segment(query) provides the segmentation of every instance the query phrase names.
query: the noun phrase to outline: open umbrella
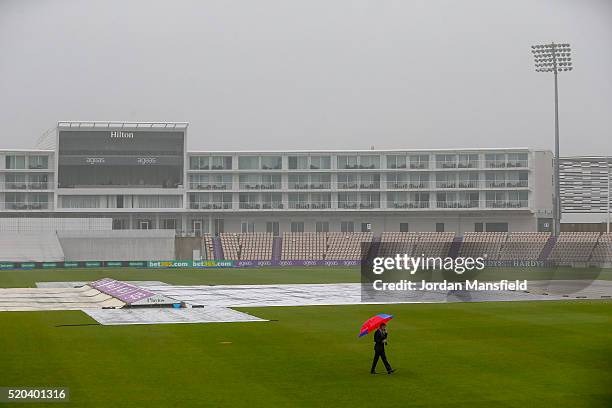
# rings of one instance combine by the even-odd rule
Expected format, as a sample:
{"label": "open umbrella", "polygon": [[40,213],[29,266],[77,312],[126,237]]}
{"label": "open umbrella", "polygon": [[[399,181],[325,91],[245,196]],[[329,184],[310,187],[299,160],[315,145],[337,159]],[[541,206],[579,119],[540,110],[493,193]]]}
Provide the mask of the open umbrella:
{"label": "open umbrella", "polygon": [[372,317],[365,322],[362,326],[358,337],[362,337],[375,330],[379,328],[381,324],[386,323],[393,318],[393,315],[383,314],[379,314]]}

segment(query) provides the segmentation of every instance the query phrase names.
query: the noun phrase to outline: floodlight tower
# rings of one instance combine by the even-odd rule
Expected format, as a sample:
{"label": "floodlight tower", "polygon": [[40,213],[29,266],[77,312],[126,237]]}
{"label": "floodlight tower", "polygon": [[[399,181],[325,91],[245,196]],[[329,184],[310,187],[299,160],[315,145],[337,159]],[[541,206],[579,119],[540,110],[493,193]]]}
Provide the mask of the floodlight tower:
{"label": "floodlight tower", "polygon": [[558,93],[558,72],[567,71],[572,71],[571,53],[570,44],[561,44],[551,43],[549,44],[535,45],[531,47],[535,62],[535,68],[536,72],[552,72],[554,76],[555,129],[555,145],[554,168],[554,185],[555,189],[554,206],[554,233],[557,237],[560,232],[560,224],[562,211],[561,206],[560,185],[559,140]]}

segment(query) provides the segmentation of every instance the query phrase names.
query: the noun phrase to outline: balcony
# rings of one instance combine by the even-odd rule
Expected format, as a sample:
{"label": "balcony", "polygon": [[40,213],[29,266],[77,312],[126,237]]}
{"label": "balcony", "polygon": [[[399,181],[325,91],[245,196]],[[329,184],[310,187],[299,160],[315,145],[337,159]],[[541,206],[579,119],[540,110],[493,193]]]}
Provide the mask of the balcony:
{"label": "balcony", "polygon": [[0,190],[44,190],[50,188],[50,184],[47,182],[5,182],[0,184]]}
{"label": "balcony", "polygon": [[398,181],[387,181],[386,183],[387,189],[399,189],[403,190],[414,189],[426,189],[430,188],[431,183],[428,181],[405,181],[402,180]]}
{"label": "balcony", "polygon": [[232,183],[205,183],[191,182],[189,185],[190,189],[195,190],[231,190],[232,186]]}
{"label": "balcony", "polygon": [[190,202],[189,204],[189,208],[192,209],[215,210],[228,209],[232,209],[232,203],[230,202]]}
{"label": "balcony", "polygon": [[425,208],[429,208],[429,201],[390,201],[392,202],[387,202],[387,208],[398,209],[406,209]]}
{"label": "balcony", "polygon": [[314,201],[308,202],[291,202],[291,200],[288,204],[289,209],[327,209],[331,208],[331,201]]}
{"label": "balcony", "polygon": [[272,182],[273,183],[256,183],[240,182],[239,185],[241,190],[273,190],[282,188],[280,182],[276,183]]}
{"label": "balcony", "polygon": [[341,209],[376,209],[380,208],[380,203],[378,202],[355,202],[341,201],[343,202],[338,202],[338,208]]}
{"label": "balcony", "polygon": [[513,208],[528,208],[528,200],[486,200],[486,208],[502,208],[506,209]]}
{"label": "balcony", "polygon": [[453,209],[455,208],[459,209],[474,208],[479,208],[479,201],[475,200],[467,200],[469,201],[461,200],[451,200],[449,201],[436,201],[436,208]]}
{"label": "balcony", "polygon": [[485,184],[486,188],[524,188],[528,187],[528,182],[527,180],[505,181],[501,180],[503,181],[486,181]]}
{"label": "balcony", "polygon": [[4,208],[6,210],[46,210],[50,208],[49,202],[6,202],[4,203],[0,203],[0,208]]}
{"label": "balcony", "polygon": [[484,163],[486,168],[528,168],[528,160],[488,160]]}
{"label": "balcony", "polygon": [[291,182],[287,185],[289,189],[297,190],[314,189],[329,189],[331,188],[331,184],[330,182],[326,182],[304,183],[297,183]]}
{"label": "balcony", "polygon": [[429,168],[429,163],[427,162],[411,162],[409,165],[410,169],[425,169]]}

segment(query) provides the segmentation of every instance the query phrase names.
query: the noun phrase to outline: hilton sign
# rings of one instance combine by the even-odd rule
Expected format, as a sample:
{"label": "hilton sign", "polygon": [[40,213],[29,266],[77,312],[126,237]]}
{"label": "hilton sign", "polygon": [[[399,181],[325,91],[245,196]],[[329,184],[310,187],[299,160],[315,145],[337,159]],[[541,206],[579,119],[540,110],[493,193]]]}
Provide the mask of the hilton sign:
{"label": "hilton sign", "polygon": [[134,133],[132,132],[115,131],[111,131],[110,134],[110,138],[113,139],[133,139],[134,137]]}

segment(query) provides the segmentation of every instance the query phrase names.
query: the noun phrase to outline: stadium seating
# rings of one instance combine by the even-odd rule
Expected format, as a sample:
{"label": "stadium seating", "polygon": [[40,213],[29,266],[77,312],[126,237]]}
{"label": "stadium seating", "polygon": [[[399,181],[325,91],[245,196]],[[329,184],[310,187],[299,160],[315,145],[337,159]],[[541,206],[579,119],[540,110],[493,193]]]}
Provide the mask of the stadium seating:
{"label": "stadium seating", "polygon": [[21,232],[17,233],[13,232],[2,232],[0,235],[0,260],[14,262],[59,262],[64,261],[65,257],[61,246],[56,234],[52,232]]}
{"label": "stadium seating", "polygon": [[553,249],[549,257],[549,259],[561,265],[570,265],[574,263],[587,263],[599,238],[600,233],[596,232],[561,232]]}
{"label": "stadium seating", "polygon": [[505,242],[508,234],[505,232],[465,232],[459,253],[460,257],[473,257],[471,258],[483,257],[487,259],[494,260],[500,259],[500,251],[502,246]]}
{"label": "stadium seating", "polygon": [[202,235],[203,245],[204,251],[206,252],[201,254],[202,258],[208,260],[214,260],[215,258],[214,254],[212,238],[210,234],[207,233]]}
{"label": "stadium seating", "polygon": [[221,241],[224,257],[227,260],[240,260],[239,251],[240,253],[240,248],[238,234],[234,233],[222,233],[220,235]]}
{"label": "stadium seating", "polygon": [[272,260],[272,248],[273,238],[272,234],[266,233],[246,233],[242,234],[239,234],[240,252],[240,260]]}
{"label": "stadium seating", "polygon": [[222,233],[220,236],[225,259],[230,260],[272,260],[272,249],[273,235],[266,233]]}
{"label": "stadium seating", "polygon": [[393,254],[405,254],[412,256],[416,254],[416,247],[420,237],[419,233],[413,232],[383,232],[381,235],[381,249],[379,252],[379,256],[393,256]]}
{"label": "stadium seating", "polygon": [[370,232],[355,232],[351,233],[331,232],[327,234],[327,242],[326,259],[333,260],[357,260],[361,259],[361,242],[371,242],[373,238],[373,234]]}
{"label": "stadium seating", "polygon": [[281,260],[320,260],[324,259],[326,250],[326,233],[283,233]]}
{"label": "stadium seating", "polygon": [[591,255],[590,263],[598,265],[608,265],[612,264],[612,233],[605,233],[600,236],[598,241],[593,250],[592,257]]}
{"label": "stadium seating", "polygon": [[438,257],[447,257],[456,233],[452,232],[421,232],[419,240],[415,248],[415,256]]}
{"label": "stadium seating", "polygon": [[538,260],[551,234],[544,232],[513,232],[508,234],[508,237],[506,241],[502,246],[499,257],[502,260],[526,260],[524,261]]}

